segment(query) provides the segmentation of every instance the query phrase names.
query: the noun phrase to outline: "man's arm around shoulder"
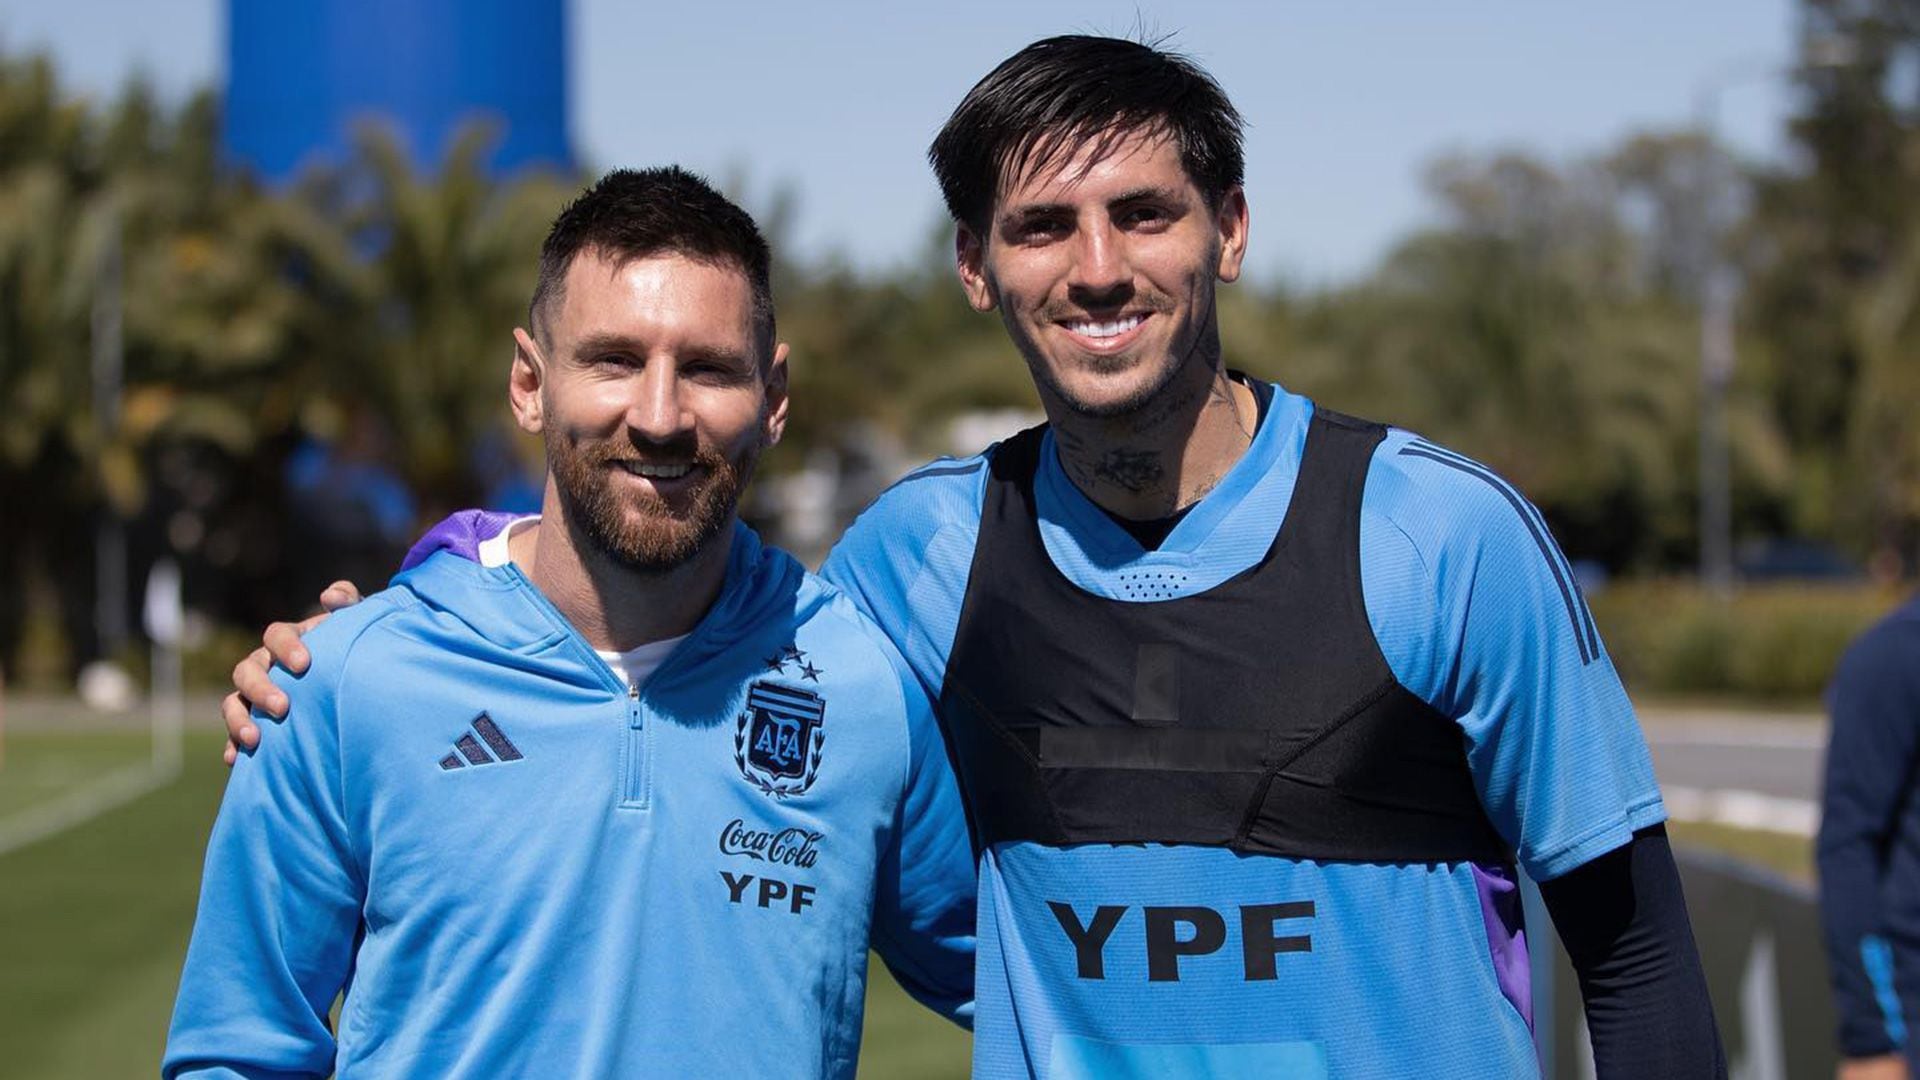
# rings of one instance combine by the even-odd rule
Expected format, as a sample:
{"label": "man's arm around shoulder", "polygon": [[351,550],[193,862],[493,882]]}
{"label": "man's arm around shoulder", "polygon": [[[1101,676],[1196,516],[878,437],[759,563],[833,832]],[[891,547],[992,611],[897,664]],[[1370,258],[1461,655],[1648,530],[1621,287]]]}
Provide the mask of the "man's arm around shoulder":
{"label": "man's arm around shoulder", "polygon": [[889,646],[886,650],[900,682],[909,741],[903,792],[895,814],[893,838],[879,864],[871,943],[901,985],[925,1006],[970,1029],[973,1019],[976,883],[971,847],[959,791],[927,698],[905,664]]}

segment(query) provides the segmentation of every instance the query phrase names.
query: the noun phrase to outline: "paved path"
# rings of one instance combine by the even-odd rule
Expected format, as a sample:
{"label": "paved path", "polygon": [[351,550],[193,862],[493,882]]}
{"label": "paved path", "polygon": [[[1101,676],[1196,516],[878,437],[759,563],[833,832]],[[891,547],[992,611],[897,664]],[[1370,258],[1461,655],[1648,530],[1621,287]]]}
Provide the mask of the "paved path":
{"label": "paved path", "polygon": [[1818,825],[1818,804],[1826,731],[1825,718],[1819,714],[1748,713],[1723,710],[1642,708],[1641,718],[1670,813],[1675,818],[1812,836]]}

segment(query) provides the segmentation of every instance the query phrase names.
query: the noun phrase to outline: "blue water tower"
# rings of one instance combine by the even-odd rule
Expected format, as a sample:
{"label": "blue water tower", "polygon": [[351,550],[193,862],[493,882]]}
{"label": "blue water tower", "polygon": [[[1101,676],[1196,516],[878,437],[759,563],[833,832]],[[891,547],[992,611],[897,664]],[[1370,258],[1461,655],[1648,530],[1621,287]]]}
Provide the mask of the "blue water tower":
{"label": "blue water tower", "polygon": [[493,123],[499,141],[488,166],[501,176],[535,166],[569,171],[574,163],[567,131],[567,20],[564,0],[228,0],[228,74],[223,136],[228,158],[272,182],[288,180],[310,163],[345,160],[356,124],[371,118],[395,132],[417,166],[431,169],[439,163],[462,125],[479,117]]}

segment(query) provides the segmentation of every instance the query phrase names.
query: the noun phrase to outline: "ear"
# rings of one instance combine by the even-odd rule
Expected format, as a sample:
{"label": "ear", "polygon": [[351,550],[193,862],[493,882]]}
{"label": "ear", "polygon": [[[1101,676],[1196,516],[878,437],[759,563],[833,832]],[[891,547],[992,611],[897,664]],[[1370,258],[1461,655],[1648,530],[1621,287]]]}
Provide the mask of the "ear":
{"label": "ear", "polygon": [[1215,223],[1222,241],[1218,273],[1221,282],[1234,282],[1240,274],[1248,240],[1249,228],[1249,211],[1243,187],[1235,186],[1223,195]]}
{"label": "ear", "polygon": [[788,364],[789,348],[788,343],[780,342],[776,347],[766,375],[764,422],[764,430],[767,447],[777,445],[783,434],[787,421],[789,406],[788,384],[789,374]]}
{"label": "ear", "polygon": [[516,420],[521,429],[529,433],[541,433],[544,423],[542,393],[544,381],[544,358],[528,331],[522,328],[514,328],[515,351],[510,370],[509,387],[510,404]]}
{"label": "ear", "polygon": [[971,306],[978,312],[991,312],[997,305],[997,299],[984,265],[986,240],[963,223],[957,227],[955,238],[956,268]]}

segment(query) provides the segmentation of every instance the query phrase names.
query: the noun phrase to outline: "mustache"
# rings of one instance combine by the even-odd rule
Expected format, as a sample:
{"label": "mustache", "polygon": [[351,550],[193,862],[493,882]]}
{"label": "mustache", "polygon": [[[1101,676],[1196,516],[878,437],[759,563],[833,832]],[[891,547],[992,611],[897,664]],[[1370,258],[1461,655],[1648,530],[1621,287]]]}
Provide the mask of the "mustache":
{"label": "mustache", "polygon": [[1096,307],[1066,299],[1049,301],[1041,310],[1041,319],[1051,322],[1060,322],[1087,319],[1097,320],[1116,316],[1122,312],[1160,314],[1170,313],[1175,307],[1172,297],[1156,292],[1135,292],[1122,303]]}
{"label": "mustache", "polygon": [[655,444],[597,445],[585,449],[584,455],[594,467],[629,461],[644,464],[672,464],[689,463],[711,470],[727,466],[727,458],[712,446],[702,446],[696,438],[690,437]]}

